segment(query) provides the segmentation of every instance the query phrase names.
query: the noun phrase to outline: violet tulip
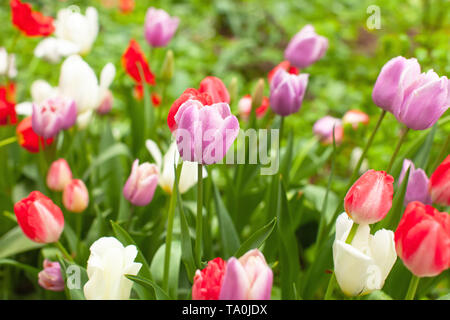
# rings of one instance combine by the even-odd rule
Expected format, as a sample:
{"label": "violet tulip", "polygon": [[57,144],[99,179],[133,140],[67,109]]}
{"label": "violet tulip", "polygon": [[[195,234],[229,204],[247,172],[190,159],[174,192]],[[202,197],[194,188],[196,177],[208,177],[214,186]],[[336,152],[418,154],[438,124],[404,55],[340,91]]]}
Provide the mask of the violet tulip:
{"label": "violet tulip", "polygon": [[328,48],[328,39],[317,34],[313,26],[309,24],[305,26],[292,38],[287,47],[284,54],[285,58],[293,65],[299,68],[305,68],[322,58]]}
{"label": "violet tulip", "polygon": [[419,201],[425,204],[431,204],[431,198],[429,194],[428,189],[429,180],[424,170],[420,169],[416,169],[413,162],[409,159],[405,159],[403,163],[402,171],[401,171],[398,182],[398,185],[401,185],[405,176],[407,170],[410,168],[409,177],[406,191],[404,201],[405,206],[409,203],[415,201]]}
{"label": "violet tulip", "polygon": [[238,259],[234,257],[230,258],[227,263],[219,298],[221,300],[270,300],[273,278],[273,273],[271,269],[267,264],[263,255],[258,249],[253,249],[246,253],[245,255]]}
{"label": "violet tulip", "polygon": [[156,47],[164,47],[169,43],[177,29],[179,24],[179,18],[175,17],[171,17],[167,12],[161,9],[150,7],[147,11],[145,18],[145,37],[147,41],[151,46]]}
{"label": "violet tulip", "polygon": [[275,74],[270,84],[270,106],[274,112],[282,116],[286,116],[296,112],[299,110],[302,104],[308,82],[309,74],[303,74],[297,75],[289,73],[283,69],[279,69]]}
{"label": "violet tulip", "polygon": [[175,116],[175,120],[177,127],[174,133],[176,137],[177,145],[180,155],[184,161],[191,161],[206,165],[216,163],[222,160],[238,135],[239,131],[239,123],[236,117],[231,114],[230,108],[227,103],[218,103],[204,106],[199,100],[186,100],[180,107]]}
{"label": "violet tulip", "polygon": [[57,262],[53,262],[45,258],[43,265],[44,269],[38,274],[38,282],[41,287],[47,290],[58,292],[64,290],[65,285],[64,280],[62,276],[60,264]]}
{"label": "violet tulip", "polygon": [[153,164],[146,162],[140,165],[138,159],[136,159],[133,164],[131,173],[123,188],[123,194],[126,199],[136,206],[145,206],[149,204],[153,198],[154,193],[156,188],[158,184],[158,177],[159,175],[157,166]]}
{"label": "violet tulip", "polygon": [[39,104],[33,104],[32,121],[32,125],[33,129],[36,133],[44,138],[51,138],[57,135],[61,130],[69,128],[75,124],[77,117],[77,109],[74,100],[57,96],[59,97],[50,98]]}

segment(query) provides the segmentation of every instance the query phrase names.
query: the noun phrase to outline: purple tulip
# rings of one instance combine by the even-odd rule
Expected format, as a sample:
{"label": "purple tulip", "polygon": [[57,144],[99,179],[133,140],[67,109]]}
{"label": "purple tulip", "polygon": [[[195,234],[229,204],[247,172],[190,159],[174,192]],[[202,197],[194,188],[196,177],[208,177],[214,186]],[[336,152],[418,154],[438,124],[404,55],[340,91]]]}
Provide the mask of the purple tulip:
{"label": "purple tulip", "polygon": [[191,161],[203,164],[212,164],[221,161],[236,138],[239,132],[239,123],[236,117],[231,114],[230,108],[227,103],[217,103],[209,106],[205,106],[200,102],[196,100],[188,100],[181,105],[175,116],[175,121],[178,128],[174,131],[179,152],[183,160],[187,161]]}
{"label": "purple tulip", "polygon": [[328,39],[322,36],[316,34],[315,30],[313,26],[309,24],[305,26],[292,38],[287,47],[284,54],[285,57],[290,63],[299,68],[303,68],[307,67],[312,64],[316,61],[322,58],[328,48]]}
{"label": "purple tulip", "polygon": [[282,69],[279,69],[272,79],[270,86],[270,106],[274,112],[282,116],[286,116],[296,112],[299,110],[302,104],[308,82],[309,74],[301,74],[299,75],[291,74]]}
{"label": "purple tulip", "polygon": [[450,84],[446,76],[439,77],[432,69],[427,72],[420,74],[415,79],[406,80],[400,83],[400,88],[393,104],[394,114],[398,121],[402,122],[409,128],[416,130],[424,130],[432,127],[450,106]]}
{"label": "purple tulip", "polygon": [[343,129],[342,122],[340,119],[329,116],[326,116],[316,121],[313,127],[313,131],[315,135],[319,137],[321,142],[328,144],[333,143],[333,126],[334,128],[334,138],[337,145],[342,141],[343,135]]}
{"label": "purple tulip", "polygon": [[270,299],[273,280],[273,272],[267,264],[263,255],[259,250],[253,249],[240,258],[237,259],[233,257],[228,260],[226,269],[219,297],[220,300],[268,300]]}
{"label": "purple tulip", "polygon": [[173,36],[179,24],[179,19],[176,17],[170,17],[168,13],[161,9],[150,7],[147,11],[145,19],[145,37],[150,45],[154,47],[162,47],[166,46]]}
{"label": "purple tulip", "polygon": [[394,101],[403,87],[401,82],[409,82],[420,74],[420,66],[415,58],[407,59],[401,56],[399,56],[390,60],[383,66],[377,79],[372,94],[372,98],[375,104],[381,108],[394,114]]}
{"label": "purple tulip", "polygon": [[136,206],[146,206],[152,201],[154,194],[156,188],[158,183],[158,177],[159,175],[157,166],[146,162],[140,165],[138,159],[136,159],[133,164],[131,173],[123,188],[123,194],[126,199]]}
{"label": "purple tulip", "polygon": [[33,104],[32,121],[32,128],[37,134],[45,138],[51,138],[57,135],[61,130],[69,128],[75,124],[77,117],[77,111],[75,101],[64,97],[57,96],[46,100],[40,104]]}
{"label": "purple tulip", "polygon": [[46,259],[45,259],[43,264],[44,268],[38,275],[38,282],[41,287],[47,290],[54,291],[63,291],[65,286],[64,281],[62,276],[60,264],[57,262],[52,262]]}
{"label": "purple tulip", "polygon": [[405,207],[408,203],[415,201],[419,201],[425,204],[431,205],[432,201],[428,189],[429,179],[423,169],[416,169],[412,161],[406,158],[403,163],[402,171],[401,171],[398,182],[398,185],[402,185],[401,184],[409,167],[410,169],[408,183],[405,195],[404,203]]}

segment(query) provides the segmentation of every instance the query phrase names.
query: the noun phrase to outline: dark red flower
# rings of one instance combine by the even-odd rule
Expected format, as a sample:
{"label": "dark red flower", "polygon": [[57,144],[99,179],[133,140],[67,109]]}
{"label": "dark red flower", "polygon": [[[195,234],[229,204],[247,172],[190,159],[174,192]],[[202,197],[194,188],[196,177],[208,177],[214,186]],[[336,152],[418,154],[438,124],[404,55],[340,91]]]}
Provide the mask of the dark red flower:
{"label": "dark red flower", "polygon": [[205,78],[200,82],[199,91],[201,93],[207,93],[212,99],[212,103],[218,103],[222,102],[229,103],[230,101],[230,96],[228,91],[225,85],[220,78],[209,76]]}
{"label": "dark red flower", "polygon": [[175,116],[178,110],[183,103],[191,99],[200,101],[204,105],[209,105],[213,104],[211,96],[207,93],[202,93],[197,90],[193,88],[187,88],[183,93],[172,105],[169,111],[167,122],[170,129],[173,132],[176,128]]}
{"label": "dark red flower", "polygon": [[21,121],[18,125],[16,129],[16,133],[18,137],[18,144],[27,150],[32,153],[38,153],[43,145],[49,145],[53,142],[53,138],[51,138],[44,140],[44,138],[40,137],[33,131],[32,126],[32,122],[31,115]]}
{"label": "dark red flower", "polygon": [[151,85],[155,85],[155,77],[150,68],[144,54],[140,48],[138,43],[133,39],[130,42],[128,47],[124,53],[122,57],[122,62],[123,66],[126,71],[138,84],[142,84],[142,75],[143,73],[145,82]]}
{"label": "dark red flower", "polygon": [[289,61],[285,60],[280,63],[275,67],[268,73],[268,78],[269,84],[275,74],[280,68],[286,70],[288,73],[297,75],[299,74],[299,70],[296,67],[292,66],[291,65]]}
{"label": "dark red flower", "polygon": [[40,36],[47,36],[53,33],[55,29],[53,22],[53,18],[42,15],[39,11],[32,11],[31,5],[27,3],[23,3],[19,0],[11,0],[10,3],[12,15],[12,23],[27,36],[31,37]]}
{"label": "dark red flower", "polygon": [[17,118],[15,108],[15,83],[11,83],[7,86],[0,87],[0,125],[16,124]]}

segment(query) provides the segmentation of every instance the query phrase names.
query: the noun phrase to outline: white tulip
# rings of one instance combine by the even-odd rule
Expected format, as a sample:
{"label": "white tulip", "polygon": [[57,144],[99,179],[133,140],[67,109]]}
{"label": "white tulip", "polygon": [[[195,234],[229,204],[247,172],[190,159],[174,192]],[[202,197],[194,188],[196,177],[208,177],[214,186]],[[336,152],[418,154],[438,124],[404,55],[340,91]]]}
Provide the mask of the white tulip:
{"label": "white tulip", "polygon": [[85,15],[80,14],[78,6],[71,6],[61,10],[57,13],[57,18],[54,23],[55,25],[55,31],[54,33],[57,38],[71,42],[78,47],[77,53],[84,54],[90,51],[93,44],[98,34],[99,27],[98,22],[98,14],[96,9],[92,7],[88,7]]}
{"label": "white tulip", "polygon": [[66,57],[70,55],[78,53],[80,50],[78,45],[70,41],[64,39],[52,38],[45,38],[37,45],[34,51],[34,55],[39,58],[46,60],[52,63],[58,63],[62,57]]}
{"label": "white tulip", "polygon": [[87,274],[89,279],[84,288],[84,292],[86,300],[124,300],[129,299],[131,292],[133,282],[125,277],[126,274],[137,275],[143,264],[134,262],[138,252],[136,247],[132,245],[125,247],[115,237],[103,237],[93,243],[90,249],[91,253],[87,265]]}
{"label": "white tulip", "polygon": [[15,63],[15,55],[13,54],[8,54],[8,53],[4,47],[0,48],[0,75],[8,76],[9,78],[13,78],[17,76],[17,71]]}
{"label": "white tulip", "polygon": [[385,280],[393,266],[397,257],[395,249],[394,237],[394,233],[388,230],[382,229],[371,235],[369,225],[359,225],[354,238],[350,245],[345,242],[353,224],[353,222],[344,211],[338,218],[336,222],[336,237],[333,246],[333,250],[334,270],[338,284],[345,294],[351,296],[355,296],[368,293],[374,290],[378,290],[382,288]]}
{"label": "white tulip", "polygon": [[[175,142],[172,143],[163,158],[160,150],[154,141],[150,139],[146,141],[146,147],[154,159],[160,173],[161,172],[158,183],[164,191],[170,194],[172,193],[173,186],[175,178],[174,165],[180,158],[178,150]],[[195,162],[183,161],[178,187],[181,194],[186,192],[197,183],[198,177],[198,164]],[[207,171],[203,168],[203,179],[207,176]]]}

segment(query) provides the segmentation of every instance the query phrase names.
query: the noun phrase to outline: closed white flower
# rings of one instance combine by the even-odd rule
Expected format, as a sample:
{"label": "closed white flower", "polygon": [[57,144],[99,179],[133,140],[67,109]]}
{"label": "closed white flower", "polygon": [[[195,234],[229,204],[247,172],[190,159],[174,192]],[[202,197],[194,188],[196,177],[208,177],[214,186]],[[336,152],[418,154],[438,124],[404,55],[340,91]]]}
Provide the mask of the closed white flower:
{"label": "closed white flower", "polygon": [[[146,147],[154,159],[158,168],[161,173],[159,177],[159,184],[164,191],[170,194],[172,193],[173,186],[175,179],[174,164],[178,162],[180,156],[175,142],[172,143],[163,158],[160,150],[154,141],[150,139],[146,141]],[[198,177],[198,164],[195,162],[183,161],[178,187],[181,194],[186,192],[197,183]],[[207,171],[203,168],[203,179],[207,176]]]}
{"label": "closed white flower", "polygon": [[8,53],[5,48],[1,47],[0,50],[0,75],[4,76],[8,76],[9,78],[13,78],[17,76],[17,71],[15,63],[15,55],[13,54],[8,54]]}
{"label": "closed white flower", "polygon": [[90,249],[91,253],[87,265],[88,282],[84,285],[84,292],[86,300],[127,300],[130,296],[133,282],[126,278],[125,275],[137,275],[143,264],[134,262],[138,252],[136,247],[132,245],[125,247],[115,237],[103,237],[93,243]]}
{"label": "closed white flower", "polygon": [[381,229],[371,236],[369,225],[360,225],[351,244],[344,243],[354,222],[343,212],[338,218],[336,222],[336,237],[333,246],[333,250],[334,270],[338,284],[345,294],[351,296],[355,296],[369,293],[374,290],[378,290],[382,288],[387,277],[395,262],[397,257],[395,249],[394,237],[394,233],[389,230]]}

